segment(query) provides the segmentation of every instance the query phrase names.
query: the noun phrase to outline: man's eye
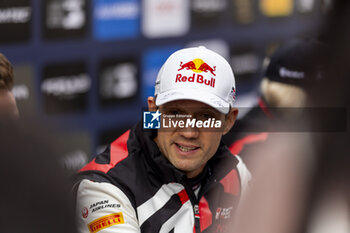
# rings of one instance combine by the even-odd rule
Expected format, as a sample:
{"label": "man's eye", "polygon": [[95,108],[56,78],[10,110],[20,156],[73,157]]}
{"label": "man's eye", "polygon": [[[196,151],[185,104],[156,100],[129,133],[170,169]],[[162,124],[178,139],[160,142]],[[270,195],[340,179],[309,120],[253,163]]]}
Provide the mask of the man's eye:
{"label": "man's eye", "polygon": [[167,114],[171,115],[175,115],[180,114],[180,111],[176,110],[170,110],[166,112]]}
{"label": "man's eye", "polygon": [[202,119],[206,119],[215,118],[213,114],[209,113],[202,113],[198,115],[197,118]]}

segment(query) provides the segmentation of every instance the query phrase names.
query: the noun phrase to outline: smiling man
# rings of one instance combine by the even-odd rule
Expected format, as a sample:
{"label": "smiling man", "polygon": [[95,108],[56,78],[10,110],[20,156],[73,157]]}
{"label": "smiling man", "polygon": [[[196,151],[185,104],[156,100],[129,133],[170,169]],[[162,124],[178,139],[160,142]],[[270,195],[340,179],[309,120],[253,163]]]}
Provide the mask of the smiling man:
{"label": "smiling man", "polygon": [[[77,215],[79,232],[99,232],[103,233],[122,232],[140,232],[144,233],[167,232],[187,233],[200,232],[228,232],[239,200],[250,178],[250,173],[238,156],[232,155],[228,149],[221,141],[222,136],[228,132],[234,124],[238,111],[233,105],[235,97],[235,79],[231,68],[225,59],[216,53],[203,47],[181,49],[170,56],[164,64],[158,74],[155,87],[155,96],[148,98],[148,109],[153,114],[152,121],[159,117],[161,125],[159,129],[147,129],[141,122],[113,142],[107,149],[79,171],[77,187]],[[165,127],[166,120],[171,123]]]}
{"label": "smiling man", "polygon": [[[194,116],[196,120],[200,120],[215,119],[224,124],[224,128],[220,127],[221,128],[216,130],[213,128],[204,128],[188,127],[184,124],[182,129],[180,127],[172,127],[169,129],[158,130],[158,134],[154,139],[161,153],[177,168],[185,172],[188,178],[192,178],[198,176],[203,170],[208,160],[214,155],[218,148],[220,143],[222,134],[231,128],[234,122],[237,110],[233,110],[227,117],[222,113],[203,103],[191,100],[179,100],[164,104],[159,107],[160,112],[165,114],[169,112],[178,115]],[[153,97],[149,97],[148,101],[150,110],[155,109],[156,107]],[[176,120],[180,121],[182,117],[178,117]]]}

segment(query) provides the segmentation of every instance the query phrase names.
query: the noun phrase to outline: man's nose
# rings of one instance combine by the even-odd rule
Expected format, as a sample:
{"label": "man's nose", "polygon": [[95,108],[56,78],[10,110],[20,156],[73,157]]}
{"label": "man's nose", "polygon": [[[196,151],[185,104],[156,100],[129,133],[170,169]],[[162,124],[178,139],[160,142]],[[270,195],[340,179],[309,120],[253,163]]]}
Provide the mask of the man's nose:
{"label": "man's nose", "polygon": [[185,138],[190,139],[194,139],[198,138],[199,134],[199,132],[198,128],[195,128],[190,127],[186,128],[180,129],[179,128],[178,133]]}

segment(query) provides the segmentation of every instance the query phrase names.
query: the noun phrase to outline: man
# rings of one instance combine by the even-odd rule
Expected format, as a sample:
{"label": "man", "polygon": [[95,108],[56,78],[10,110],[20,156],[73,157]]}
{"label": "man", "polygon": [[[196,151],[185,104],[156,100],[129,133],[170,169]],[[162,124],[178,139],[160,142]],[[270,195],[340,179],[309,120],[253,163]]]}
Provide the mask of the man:
{"label": "man", "polygon": [[0,117],[12,117],[17,118],[19,114],[17,106],[16,101],[11,91],[13,86],[13,68],[11,64],[5,56],[1,53],[0,54]]}
{"label": "man", "polygon": [[[203,47],[179,50],[170,56],[164,64],[158,74],[155,89],[155,97],[148,97],[148,110],[154,113],[154,119],[161,113],[164,120],[166,116],[186,116],[182,119],[167,119],[179,125],[161,128],[157,130],[143,129],[141,122],[112,143],[108,149],[79,171],[80,182],[77,188],[77,211],[79,232],[141,232],[145,233],[166,232],[225,232],[231,221],[240,196],[246,187],[250,174],[238,156],[233,156],[221,141],[222,135],[228,132],[234,124],[238,111],[233,105],[235,92],[235,79],[231,68],[225,59],[216,53]],[[202,128],[204,123],[215,120],[215,127]],[[180,120],[186,120],[195,126],[181,127]]]}

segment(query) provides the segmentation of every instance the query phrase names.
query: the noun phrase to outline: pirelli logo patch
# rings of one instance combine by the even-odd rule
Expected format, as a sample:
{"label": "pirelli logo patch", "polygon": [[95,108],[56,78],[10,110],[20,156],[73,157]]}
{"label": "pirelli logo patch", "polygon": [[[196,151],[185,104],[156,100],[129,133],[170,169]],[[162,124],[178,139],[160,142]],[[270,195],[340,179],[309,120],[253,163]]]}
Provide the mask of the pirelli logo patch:
{"label": "pirelli logo patch", "polygon": [[120,224],[124,224],[124,220],[122,212],[118,212],[120,213],[115,213],[108,215],[102,217],[95,220],[88,224],[88,226],[90,233],[95,233],[101,230],[109,227],[115,225]]}

